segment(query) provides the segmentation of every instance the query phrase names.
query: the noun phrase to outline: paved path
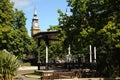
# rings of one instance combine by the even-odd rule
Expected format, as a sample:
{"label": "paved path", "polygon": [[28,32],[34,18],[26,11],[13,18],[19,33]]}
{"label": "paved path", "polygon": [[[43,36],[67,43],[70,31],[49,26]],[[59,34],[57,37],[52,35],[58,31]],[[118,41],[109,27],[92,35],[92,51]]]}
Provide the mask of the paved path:
{"label": "paved path", "polygon": [[[32,66],[29,67],[23,66],[19,68],[17,72],[19,74],[16,76],[24,78],[22,79],[24,80],[42,80],[38,78],[29,78],[25,76],[25,74],[32,73],[34,73],[35,70],[37,70],[37,66],[34,66],[30,67]],[[57,80],[120,80],[120,76],[119,78],[115,78],[111,79],[107,78],[109,79],[99,78],[81,78],[77,79],[79,78],[69,79],[54,79]],[[21,80],[19,79],[14,79],[17,80]]]}
{"label": "paved path", "polygon": [[[23,66],[19,68],[17,72],[17,77],[20,77],[24,79],[22,80],[41,80],[38,78],[30,78],[25,76],[25,74],[31,73],[35,73],[33,72],[38,69],[37,68],[36,66],[29,66],[31,67],[25,66]],[[20,79],[16,79],[14,80],[18,80]]]}
{"label": "paved path", "polygon": [[[20,77],[24,80],[42,80],[39,78],[30,78],[25,76],[25,74],[31,73],[35,73],[33,72],[38,69],[37,68],[36,66],[29,66],[31,67],[25,66],[23,66],[19,68],[17,72],[17,74],[18,72],[17,77]],[[73,79],[54,79],[57,80],[73,80]],[[14,79],[17,80],[21,80],[19,79]],[[79,79],[75,79],[74,80],[78,80]]]}

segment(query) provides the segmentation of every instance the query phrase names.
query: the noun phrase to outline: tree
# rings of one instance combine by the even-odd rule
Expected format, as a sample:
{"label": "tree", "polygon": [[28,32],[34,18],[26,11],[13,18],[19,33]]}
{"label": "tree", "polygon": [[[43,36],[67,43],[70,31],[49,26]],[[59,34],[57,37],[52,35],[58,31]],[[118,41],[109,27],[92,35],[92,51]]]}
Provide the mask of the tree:
{"label": "tree", "polygon": [[8,39],[9,39],[9,41],[7,46],[7,50],[11,52],[17,56],[20,56],[21,59],[23,56],[23,54],[29,54],[33,52],[34,52],[37,47],[35,41],[30,37],[29,36],[27,30],[25,26],[26,19],[23,12],[16,9],[15,8],[14,15],[14,24],[13,28],[14,30],[10,32],[11,37],[10,35]]}
{"label": "tree", "polygon": [[13,2],[10,2],[10,0],[4,0],[0,1],[0,45],[1,43],[0,48],[0,50],[5,49],[6,49],[10,52],[11,52],[17,56],[18,56],[18,55],[22,57],[24,55],[22,54],[26,54],[33,53],[36,49],[36,44],[34,40],[29,36],[27,30],[25,26],[26,19],[23,12],[17,9],[14,9],[13,6]]}
{"label": "tree", "polygon": [[12,30],[13,22],[13,17],[14,13],[13,8],[13,3],[12,3],[8,0],[4,0],[0,1],[0,45],[1,43],[0,48],[1,49],[7,48],[6,47],[8,40],[9,35],[7,34]]}
{"label": "tree", "polygon": [[[106,51],[106,53],[107,53],[105,58],[103,57],[102,57],[98,60],[101,62],[98,62],[98,66],[102,64],[100,63],[104,63],[99,71],[102,76],[103,73],[103,75],[108,77],[108,76],[110,77],[115,76],[114,71],[116,70],[117,66],[120,66],[120,65],[118,65],[120,61],[120,59],[116,56],[120,55],[118,53],[120,48],[119,46],[120,34],[119,36],[120,32],[118,31],[120,31],[119,27],[120,19],[117,18],[120,16],[119,13],[120,8],[118,2],[119,4],[119,0],[114,1],[112,0],[102,1],[104,0],[101,0],[97,1],[94,5],[93,2],[91,4],[88,9],[89,12],[91,12],[91,15],[89,19],[90,19],[89,22],[90,26],[94,26],[95,30],[95,44],[98,48],[99,53],[101,51]],[[106,73],[110,72],[109,73],[109,74]],[[119,75],[118,73],[117,75]]]}
{"label": "tree", "polygon": [[55,31],[53,30],[59,30],[59,29],[58,25],[50,25],[50,29],[49,27],[48,31],[53,31],[51,30]]}
{"label": "tree", "polygon": [[[72,0],[67,0],[68,2],[68,7],[69,5],[72,13],[73,14],[69,16],[60,12],[60,10],[57,12],[60,14],[60,18],[59,19],[60,23],[62,22],[63,27],[62,25],[61,29],[62,27],[61,31],[62,35],[64,35],[63,37],[61,36],[62,39],[64,36],[64,46],[66,46],[66,49],[70,43],[72,50],[72,54],[83,54],[83,51],[85,54],[87,50],[88,52],[88,47],[91,43],[92,45],[92,38],[90,37],[94,31],[94,28],[93,28],[89,26],[88,25],[87,21],[86,20],[86,14],[87,16],[86,8],[87,10],[86,6],[89,1],[85,0],[87,1],[77,0],[78,1]],[[86,43],[87,38],[88,40]]]}
{"label": "tree", "polygon": [[49,52],[49,59],[53,61],[54,60],[56,60],[56,57],[65,57],[65,54],[62,53],[64,53],[62,45],[62,42],[60,41],[50,41]]}
{"label": "tree", "polygon": [[[120,24],[120,19],[117,17],[120,17],[119,13],[120,11],[119,0],[114,1],[112,0],[106,0],[108,1],[100,0],[67,0],[68,4],[68,5],[70,8],[72,15],[68,16],[59,11],[59,15],[60,15],[59,19],[59,23],[61,23],[62,21],[61,34],[65,36],[61,37],[63,36],[60,37],[63,38],[63,41],[66,47],[69,44],[71,44],[72,49],[73,53],[79,54],[83,53],[84,55],[89,52],[88,51],[89,48],[88,47],[90,44],[97,47],[97,52],[100,53],[101,51],[105,51],[107,55],[106,56],[99,57],[98,55],[99,58],[97,62],[98,62],[98,66],[101,66],[98,72],[102,74],[99,76],[104,76],[109,77],[115,75],[113,74],[116,68],[116,65],[119,66],[120,59],[116,56],[120,55],[118,53],[120,49],[119,45],[120,35],[120,28],[119,22]],[[106,74],[108,73],[108,70],[110,74]],[[105,63],[102,65],[100,64]],[[112,60],[114,59],[115,61]]]}
{"label": "tree", "polygon": [[12,77],[16,75],[16,72],[18,68],[20,65],[19,61],[18,61],[17,57],[16,57],[10,53],[4,51],[0,51],[0,79],[5,80],[11,80],[14,78]]}

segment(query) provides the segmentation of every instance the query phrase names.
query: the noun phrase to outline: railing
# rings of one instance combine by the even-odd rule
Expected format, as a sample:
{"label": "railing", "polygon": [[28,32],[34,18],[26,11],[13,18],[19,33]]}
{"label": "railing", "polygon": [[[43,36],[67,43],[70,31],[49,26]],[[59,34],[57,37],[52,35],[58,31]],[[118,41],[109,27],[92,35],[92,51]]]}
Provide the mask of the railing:
{"label": "railing", "polygon": [[71,62],[69,63],[46,63],[48,64],[44,63],[40,63],[38,66],[38,67],[42,66],[46,66],[47,64],[49,70],[50,69],[71,69],[69,70],[73,69],[77,69],[82,68],[82,69],[86,68],[93,69],[95,70],[96,68],[96,64],[92,63],[94,64],[90,63],[75,63]]}
{"label": "railing", "polygon": [[[95,64],[85,63],[48,63],[47,66],[48,66],[48,70],[58,70],[56,71],[62,70],[62,72],[65,71],[63,72],[67,71],[68,73],[68,71],[72,71],[76,77],[80,77],[78,78],[85,77],[95,77],[96,73]],[[46,64],[44,63],[39,66],[46,66]],[[48,74],[47,72],[46,75]],[[52,75],[54,75],[53,73]]]}

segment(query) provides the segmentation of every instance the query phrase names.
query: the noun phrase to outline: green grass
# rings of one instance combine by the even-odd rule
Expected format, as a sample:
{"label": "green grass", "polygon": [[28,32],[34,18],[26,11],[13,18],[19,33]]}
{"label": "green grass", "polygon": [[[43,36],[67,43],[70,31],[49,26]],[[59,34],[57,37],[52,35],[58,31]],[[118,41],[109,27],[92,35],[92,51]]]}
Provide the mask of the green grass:
{"label": "green grass", "polygon": [[31,63],[27,62],[26,63],[22,63],[21,66],[31,66]]}
{"label": "green grass", "polygon": [[25,74],[26,77],[35,78],[41,78],[41,74],[36,72],[34,73]]}

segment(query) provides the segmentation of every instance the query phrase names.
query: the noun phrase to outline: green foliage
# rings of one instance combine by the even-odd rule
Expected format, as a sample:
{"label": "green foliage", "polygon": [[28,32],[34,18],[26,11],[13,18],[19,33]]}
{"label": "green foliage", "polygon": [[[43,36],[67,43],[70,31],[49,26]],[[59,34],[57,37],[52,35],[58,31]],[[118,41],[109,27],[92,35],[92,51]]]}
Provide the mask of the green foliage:
{"label": "green foliage", "polygon": [[11,27],[12,26],[13,16],[13,12],[14,14],[13,9],[13,3],[12,3],[8,0],[3,0],[1,1],[0,2],[0,28],[3,27],[9,27],[7,26]]}
{"label": "green foliage", "polygon": [[[55,60],[57,58],[55,57],[62,56],[63,56],[63,52],[62,49],[63,51],[62,46],[61,44],[63,44],[59,41],[51,41],[50,44],[51,46],[49,48],[49,59],[51,60]],[[64,55],[65,55],[65,54],[64,53]]]}
{"label": "green foliage", "polygon": [[[87,17],[86,11],[87,9],[87,5],[89,1],[89,0],[84,1],[80,0],[74,1],[76,0],[67,0],[68,2],[68,4],[71,8],[70,7],[72,14],[73,15],[69,16],[65,14],[61,15],[62,11],[61,13],[60,10],[58,11],[60,15],[59,21],[61,25],[62,23],[61,31],[61,35],[60,37],[64,44],[64,48],[65,47],[67,48],[70,43],[73,52],[71,53],[74,54],[79,54],[83,52],[87,52],[83,50],[86,50],[89,44],[92,44],[92,39],[91,41],[92,37],[90,40],[90,36],[95,36],[91,34],[94,33],[95,29],[94,31],[94,28],[90,27],[91,26],[87,27],[88,26]],[[89,37],[89,41],[86,41],[89,43],[85,43],[87,42],[84,40],[88,39]]]}
{"label": "green foliage", "polygon": [[40,47],[40,59],[43,61],[45,61],[45,54],[46,52],[45,51],[46,47],[45,49],[45,44],[44,40],[41,40],[40,43],[41,44]]}
{"label": "green foliage", "polygon": [[10,53],[4,51],[0,51],[0,79],[5,80],[12,80],[13,76],[17,75],[16,74],[16,71],[20,65],[18,60],[17,57],[16,57]]}
{"label": "green foliage", "polygon": [[8,0],[4,0],[0,1],[0,45],[1,43],[0,48],[6,48],[6,46],[8,39],[6,39],[10,36],[8,34],[11,30],[12,25],[13,27],[13,13],[14,15],[13,7],[13,3],[12,3]]}
{"label": "green foliage", "polygon": [[[102,0],[67,0],[68,4],[68,5],[70,8],[72,15],[68,16],[68,15],[62,13],[62,11],[58,10],[59,16],[60,16],[58,19],[61,27],[60,32],[61,32],[60,36],[60,40],[62,40],[64,44],[64,46],[62,46],[67,48],[70,43],[71,47],[72,54],[82,54],[84,55],[89,52],[88,51],[89,48],[88,47],[90,44],[97,47],[97,53],[100,53],[101,51],[105,51],[107,55],[106,54],[106,58],[102,57],[99,57],[101,56],[97,54],[98,57],[97,60],[99,66],[101,65],[101,69],[98,69],[99,73],[104,74],[99,76],[109,77],[112,76],[112,72],[114,75],[114,70],[116,69],[116,65],[119,66],[120,59],[116,56],[120,55],[119,53],[120,47],[120,13],[120,7],[118,3],[120,2],[119,0],[114,1],[112,0],[106,0],[108,1]],[[103,63],[105,64],[102,65],[102,62]],[[112,61],[113,59],[114,61],[114,62]],[[106,73],[110,72],[109,73],[109,74]],[[108,75],[105,75],[106,74]]]}
{"label": "green foliage", "polygon": [[37,47],[35,42],[28,34],[26,27],[25,28],[26,19],[24,15],[23,11],[17,10],[19,9],[14,9],[13,7],[13,3],[9,1],[11,0],[3,0],[1,1],[0,2],[0,10],[1,8],[0,13],[0,45],[1,43],[0,47],[0,51],[2,49],[6,49],[10,52],[16,55],[17,56],[19,56],[19,58],[23,58],[23,54],[28,54],[33,53],[35,52]]}
{"label": "green foliage", "polygon": [[25,23],[26,19],[23,12],[16,9],[15,8],[14,15],[14,25],[12,30],[9,34],[11,35],[8,37],[8,41],[9,41],[7,45],[7,50],[16,55],[17,57],[18,55],[21,60],[23,58],[23,54],[29,54],[35,51],[36,47],[37,47],[35,41],[30,37],[29,36],[27,32],[27,30],[25,26]]}
{"label": "green foliage", "polygon": [[14,14],[14,26],[12,26],[16,29],[20,29],[26,32],[27,32],[26,29],[22,29],[23,26],[24,28],[26,21],[26,19],[23,12],[18,10],[19,9],[15,9]]}
{"label": "green foliage", "polygon": [[53,25],[55,26],[50,25],[50,29],[49,27],[48,31],[53,31],[51,30],[55,31],[53,30],[59,30],[59,29],[58,25]]}
{"label": "green foliage", "polygon": [[[61,41],[49,41],[50,46],[49,47],[48,54],[49,52],[49,60],[51,61],[55,60],[57,56],[61,56],[64,55],[63,52],[62,45]],[[41,43],[40,48],[40,57],[41,61],[45,61],[45,59],[46,53],[45,55],[46,51],[46,46],[44,40],[41,40],[41,41],[40,45]]]}
{"label": "green foliage", "polygon": [[[63,53],[62,41],[61,40],[53,41],[55,40],[50,40],[49,43],[50,44],[49,48],[48,52],[49,50],[48,54],[49,52],[49,61],[51,61],[55,60],[57,56],[63,56],[64,54],[63,55],[64,51]],[[40,45],[40,57],[41,61],[45,61],[45,59],[46,53],[45,55],[46,51],[45,53],[46,49],[45,41],[42,39],[41,38]],[[49,26],[51,27],[47,30],[49,31],[54,30],[58,30],[59,32],[59,28],[60,29],[58,25],[54,25],[56,26]],[[58,35],[59,37],[59,34]]]}

